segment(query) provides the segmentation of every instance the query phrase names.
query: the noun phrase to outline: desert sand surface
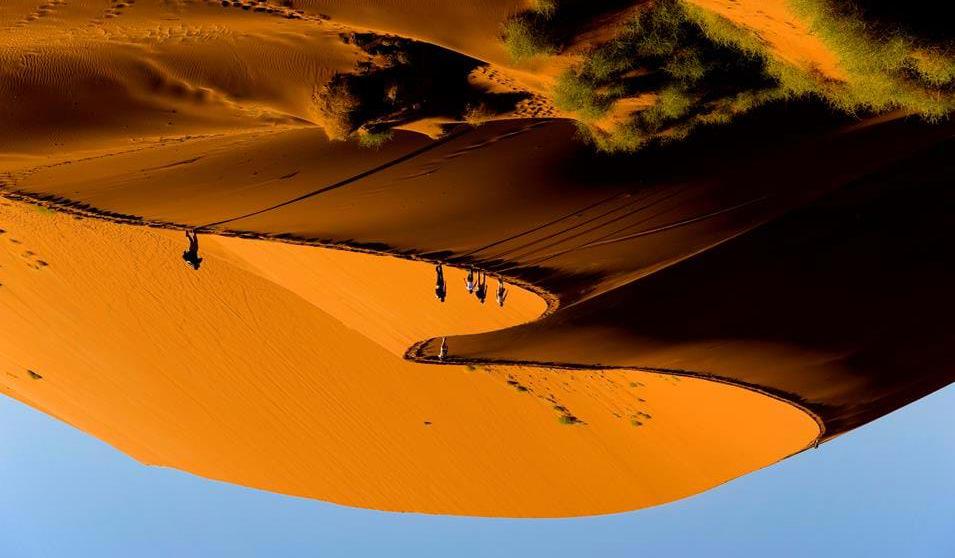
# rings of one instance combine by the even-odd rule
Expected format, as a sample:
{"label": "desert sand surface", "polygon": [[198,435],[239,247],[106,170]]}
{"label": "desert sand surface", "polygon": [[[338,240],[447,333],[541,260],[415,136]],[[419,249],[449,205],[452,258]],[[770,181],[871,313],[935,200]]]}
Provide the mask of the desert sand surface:
{"label": "desert sand surface", "polygon": [[[73,217],[25,204],[4,202],[0,209],[5,229],[0,238],[0,303],[3,309],[0,390],[93,434],[141,461],[263,489],[375,509],[498,516],[558,516],[606,513],[648,506],[687,496],[773,462],[813,442],[820,429],[807,413],[786,402],[721,383],[631,371],[575,372],[504,366],[434,366],[410,362],[388,350],[398,337],[440,331],[500,327],[532,319],[545,308],[542,300],[515,287],[508,310],[483,306],[454,288],[445,307],[432,299],[430,265],[364,254],[230,238],[204,243],[205,262],[199,274],[179,262],[180,234]],[[364,277],[373,271],[392,278],[389,284]],[[463,271],[448,272],[451,283],[463,282]]]}
{"label": "desert sand surface", "polygon": [[[129,0],[10,0],[0,5],[0,275],[2,391],[98,437],[141,461],[262,489],[378,509],[489,516],[552,517],[616,512],[655,505],[698,493],[858,427],[950,383],[951,256],[953,120],[955,69],[948,73],[945,47],[898,39],[908,51],[889,69],[858,58],[787,1],[624,0],[607,5],[519,1]],[[204,262],[198,272],[183,266],[184,230],[199,231]],[[487,275],[491,293],[484,305],[463,290],[468,268]],[[715,18],[725,36],[709,38],[687,14],[690,7]],[[601,133],[637,137],[648,136],[623,153],[600,146]],[[522,45],[514,39],[516,21],[548,35],[549,44]],[[450,290],[444,305],[434,300],[434,265],[445,268]],[[670,46],[639,39],[647,28],[673,34]],[[620,63],[657,46],[669,54],[640,57],[643,68]],[[510,289],[503,309],[493,299],[498,281]],[[851,47],[879,39],[859,35]]]}
{"label": "desert sand surface", "polygon": [[[947,350],[953,341],[950,329],[939,327],[954,310],[949,292],[955,270],[949,248],[951,184],[954,143],[950,140],[919,157],[862,180],[743,237],[653,275],[529,325],[513,330],[451,341],[460,357],[510,361],[586,362],[600,366],[629,366],[676,371],[702,371],[798,396],[825,421],[828,436],[845,432],[954,381]],[[607,311],[614,308],[639,308],[640,312]],[[586,344],[570,344],[580,336],[591,340]]]}
{"label": "desert sand surface", "polygon": [[778,56],[796,65],[802,66],[837,81],[845,79],[845,73],[840,67],[839,59],[814,33],[809,23],[800,18],[785,1],[737,0],[690,0],[696,5],[720,15],[742,27],[752,31],[768,44]]}

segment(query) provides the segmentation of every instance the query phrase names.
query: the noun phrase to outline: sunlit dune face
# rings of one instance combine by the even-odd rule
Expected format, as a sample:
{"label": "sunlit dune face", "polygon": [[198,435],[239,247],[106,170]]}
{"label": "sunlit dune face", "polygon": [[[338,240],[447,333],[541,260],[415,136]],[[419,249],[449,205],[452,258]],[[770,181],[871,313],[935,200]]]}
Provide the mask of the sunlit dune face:
{"label": "sunlit dune face", "polygon": [[808,24],[797,16],[784,0],[690,0],[689,1],[724,17],[743,28],[753,31],[772,48],[775,54],[790,63],[800,67],[817,71],[831,80],[845,80],[845,73],[840,66],[838,58],[810,28]]}
{"label": "sunlit dune face", "polygon": [[181,232],[121,226],[6,202],[0,208],[0,373],[0,391],[70,423],[147,464],[167,466],[247,486],[368,508],[490,516],[565,516],[614,512],[656,505],[691,495],[776,461],[809,445],[819,432],[815,420],[793,405],[738,387],[696,379],[627,371],[573,371],[530,368],[416,364],[400,358],[403,346],[421,338],[501,328],[535,319],[546,307],[535,295],[513,286],[504,310],[490,299],[483,305],[465,292],[463,270],[448,270],[449,294],[444,305],[433,299],[434,268],[428,263],[247,240],[200,237],[201,268],[195,272],[180,258],[188,243]]}
{"label": "sunlit dune face", "polygon": [[[483,278],[490,292],[484,303],[466,291],[468,271],[444,266],[442,272],[448,285],[448,293],[443,303],[438,302],[434,292],[436,273],[434,265],[424,262],[414,262],[387,257],[314,248],[314,247],[235,238],[212,237],[209,244],[226,259],[300,296],[306,301],[400,358],[413,343],[434,335],[459,335],[497,330],[531,321],[545,312],[546,304],[542,298],[519,287],[508,285],[506,279],[471,270],[473,286]],[[495,291],[502,280],[506,284],[506,304],[501,308],[495,301]]]}

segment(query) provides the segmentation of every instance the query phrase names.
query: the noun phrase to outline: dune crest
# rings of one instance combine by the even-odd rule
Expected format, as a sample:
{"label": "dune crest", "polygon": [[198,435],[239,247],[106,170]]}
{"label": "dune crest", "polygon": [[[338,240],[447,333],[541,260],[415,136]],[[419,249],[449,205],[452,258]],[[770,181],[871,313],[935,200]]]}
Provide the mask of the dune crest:
{"label": "dune crest", "polygon": [[[430,298],[431,266],[373,256],[237,239],[202,239],[203,268],[197,273],[178,261],[185,240],[173,231],[155,231],[37,210],[34,206],[5,202],[0,209],[6,228],[0,239],[0,305],[3,309],[0,390],[98,437],[145,463],[175,467],[204,476],[274,491],[376,509],[496,516],[563,516],[616,512],[682,498],[773,462],[811,443],[819,431],[814,421],[798,408],[750,391],[711,382],[636,372],[572,372],[512,367],[431,366],[411,363],[387,350],[388,343],[431,327],[470,328],[502,309],[482,306],[473,298],[444,309]],[[514,307],[503,314],[511,319],[531,319],[544,308],[542,302],[512,286]],[[419,288],[430,308],[404,307]],[[245,263],[271,262],[263,276],[246,269]],[[387,283],[367,282],[362,276],[376,271],[393,280]],[[452,284],[448,302],[465,297],[463,285]]]}
{"label": "dune crest", "polygon": [[[652,2],[219,0],[11,0],[0,3],[0,303],[0,390],[75,425],[142,461],[258,488],[380,509],[495,516],[570,516],[636,509],[695,494],[863,425],[952,381],[950,315],[952,201],[955,64],[949,51],[890,27],[886,35],[872,33],[863,13],[838,11],[830,1],[658,0]],[[184,229],[198,233],[204,262],[198,273],[183,265]],[[484,305],[463,291],[468,269],[486,276],[491,293]],[[441,305],[432,291],[438,263],[446,270],[450,295]],[[493,299],[498,280],[511,292],[503,309]]]}

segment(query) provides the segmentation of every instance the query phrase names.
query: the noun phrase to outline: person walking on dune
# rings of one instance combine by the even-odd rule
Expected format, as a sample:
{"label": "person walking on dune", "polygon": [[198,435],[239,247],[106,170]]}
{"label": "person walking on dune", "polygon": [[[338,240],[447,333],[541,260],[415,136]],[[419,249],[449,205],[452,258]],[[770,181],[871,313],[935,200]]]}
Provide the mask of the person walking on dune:
{"label": "person walking on dune", "polygon": [[479,271],[478,278],[478,282],[475,294],[482,305],[485,303],[487,296],[487,278],[485,273]]}
{"label": "person walking on dune", "polygon": [[473,267],[469,267],[467,276],[465,280],[466,287],[468,294],[473,294],[475,289],[474,271]]}
{"label": "person walking on dune", "polygon": [[188,250],[183,252],[182,257],[185,262],[195,270],[199,270],[203,258],[199,257],[198,253],[199,249],[198,241],[198,237],[195,231],[187,231],[185,233],[189,242],[189,246]]}
{"label": "person walking on dune", "polygon": [[442,337],[442,341],[439,350],[438,356],[439,360],[444,360],[448,353],[448,347],[446,337]]}
{"label": "person walking on dune", "polygon": [[507,289],[505,288],[505,284],[502,278],[498,275],[498,286],[496,294],[496,299],[500,307],[504,307],[505,302],[507,295]]}
{"label": "person walking on dune", "polygon": [[437,299],[442,303],[445,301],[447,293],[446,284],[443,273],[443,268],[441,263],[438,263],[435,268],[436,272],[436,277],[435,294]]}

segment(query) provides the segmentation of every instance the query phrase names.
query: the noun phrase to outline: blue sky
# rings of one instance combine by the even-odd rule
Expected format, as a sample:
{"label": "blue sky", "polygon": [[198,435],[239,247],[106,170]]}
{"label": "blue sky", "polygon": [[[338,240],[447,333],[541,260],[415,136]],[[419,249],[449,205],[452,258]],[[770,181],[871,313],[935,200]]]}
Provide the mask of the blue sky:
{"label": "blue sky", "polygon": [[97,440],[13,400],[0,396],[0,557],[171,556],[547,556],[724,556],[955,557],[955,384],[882,419],[818,448],[690,499],[655,508],[617,515],[563,520],[500,520],[373,512],[266,493],[198,478],[175,470],[144,467]]}

